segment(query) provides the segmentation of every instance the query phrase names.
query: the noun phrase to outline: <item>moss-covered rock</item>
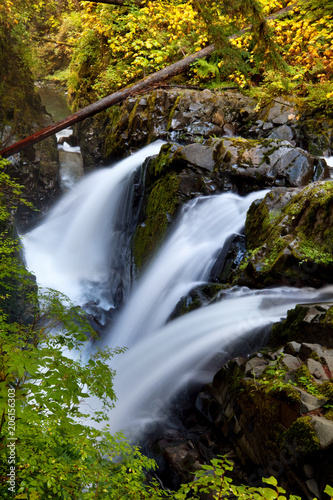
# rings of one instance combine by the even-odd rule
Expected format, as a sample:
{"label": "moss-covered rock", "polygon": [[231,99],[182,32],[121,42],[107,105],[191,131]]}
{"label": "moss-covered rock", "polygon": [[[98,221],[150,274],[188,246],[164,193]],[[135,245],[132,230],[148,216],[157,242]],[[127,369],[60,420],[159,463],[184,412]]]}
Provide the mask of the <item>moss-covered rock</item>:
{"label": "moss-covered rock", "polygon": [[138,226],[134,236],[134,257],[136,265],[140,268],[158,248],[180,204],[178,193],[180,180],[175,174],[167,174],[164,178],[157,181],[151,190],[146,202],[147,203],[144,221]]}
{"label": "moss-covered rock", "polygon": [[298,286],[306,284],[317,286],[333,281],[333,217],[332,213],[333,197],[333,184],[328,181],[314,183],[301,190],[274,190],[267,195],[263,201],[253,204],[248,213],[245,227],[248,250],[236,274],[234,282],[239,284],[244,283],[259,287],[280,283]]}
{"label": "moss-covered rock", "polygon": [[[26,53],[26,48],[21,40],[12,33],[7,32],[6,37],[0,28],[0,145],[1,149],[7,147],[20,140],[31,135],[39,130],[44,128],[51,123],[51,119],[42,105],[41,100],[34,86],[33,76],[29,65],[30,61]],[[25,187],[24,196],[42,213],[46,211],[60,193],[60,184],[58,156],[56,140],[53,136],[10,157],[11,165],[7,171],[10,176]],[[20,223],[21,229],[31,223],[36,218],[37,212],[21,204],[17,215]]]}
{"label": "moss-covered rock", "polygon": [[276,347],[281,346],[291,341],[315,343],[323,344],[328,348],[333,348],[333,307],[331,303],[318,303],[320,304],[298,305],[293,309],[288,311],[287,318],[282,322],[274,325],[269,340],[269,344]]}
{"label": "moss-covered rock", "polygon": [[[308,470],[311,469],[311,481],[317,485],[319,491],[328,483],[332,483],[333,471],[329,466],[333,450],[333,426],[324,386],[316,378],[316,373],[308,373],[308,377],[294,375],[303,367],[307,371],[308,362],[313,359],[313,350],[319,353],[324,352],[326,359],[321,361],[323,368],[333,352],[321,346],[293,342],[276,351],[265,349],[247,358],[238,357],[231,361],[216,373],[212,385],[207,387],[206,391],[199,394],[196,406],[212,425],[218,434],[223,436],[232,446],[238,457],[249,472],[249,481],[258,483],[263,476],[275,475],[289,492],[300,495],[310,495],[311,488],[307,481],[309,477]],[[332,381],[326,381],[331,389]]]}

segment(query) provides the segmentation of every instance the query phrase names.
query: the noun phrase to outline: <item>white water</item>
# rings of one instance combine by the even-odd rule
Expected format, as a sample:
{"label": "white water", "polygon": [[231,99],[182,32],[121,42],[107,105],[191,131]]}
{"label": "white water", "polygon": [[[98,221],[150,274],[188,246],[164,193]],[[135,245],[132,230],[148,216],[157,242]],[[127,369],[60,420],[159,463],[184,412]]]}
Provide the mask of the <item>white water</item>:
{"label": "white water", "polygon": [[213,266],[220,250],[231,235],[236,234],[243,228],[247,211],[253,201],[264,196],[267,191],[261,191],[249,195],[243,198],[233,193],[227,193],[205,198],[198,198],[185,207],[181,218],[176,227],[153,262],[149,267],[138,285],[115,327],[111,330],[106,342],[115,346],[119,345],[129,347],[138,340],[151,334],[165,323],[177,304],[181,297],[185,296],[193,287],[208,280]]}
{"label": "white water", "polygon": [[[118,397],[116,408],[111,411],[109,417],[110,427],[113,432],[125,428],[127,435],[132,436],[142,432],[144,424],[165,418],[167,414],[166,404],[183,384],[199,376],[201,382],[208,382],[211,378],[214,372],[199,373],[199,369],[216,354],[220,353],[225,361],[232,356],[234,347],[240,348],[241,343],[247,347],[246,352],[251,351],[251,335],[258,337],[252,331],[280,320],[292,308],[298,303],[329,300],[332,296],[333,286],[320,291],[308,289],[299,290],[293,288],[282,287],[270,290],[253,291],[246,288],[232,291],[227,299],[192,312],[167,324],[152,335],[139,340],[127,351],[113,360],[112,366],[117,372],[115,379],[115,390]],[[98,407],[96,401],[89,400],[88,405]]]}
{"label": "white water", "polygon": [[[116,279],[119,273],[118,267],[126,248],[126,240],[124,236],[128,227],[131,215],[132,186],[131,175],[143,162],[147,157],[158,153],[163,142],[158,141],[110,168],[103,168],[87,176],[76,185],[74,189],[66,194],[41,225],[23,237],[24,250],[28,268],[34,272],[40,285],[58,290],[67,295],[76,303],[81,304],[92,300],[105,310],[113,306],[113,296],[108,291],[110,274],[114,274]],[[113,282],[113,289],[117,289],[119,283]]]}
{"label": "white water", "polygon": [[[196,311],[163,326],[181,296],[186,295],[195,284],[207,280],[218,253],[230,235],[240,231],[244,223],[247,209],[263,193],[254,193],[245,198],[229,193],[204,199],[199,198],[185,208],[182,218],[143,278],[121,316],[115,330],[102,341],[112,345],[132,345],[126,353],[113,359],[111,367],[117,370],[115,387],[119,400],[115,409],[109,414],[112,431],[131,427],[134,422],[140,424],[160,417],[159,409],[165,412],[165,404],[185,381],[194,377],[209,358],[218,353],[230,353],[237,342],[250,343],[253,331],[283,317],[296,303],[330,299],[333,289],[326,290],[324,298],[318,291],[281,288],[273,290],[252,291],[247,289],[231,291],[228,297],[219,303]],[[155,143],[112,168],[98,171],[80,182],[72,193],[67,194],[42,225],[23,238],[29,268],[34,271],[40,284],[60,290],[79,303],[93,300],[102,304],[104,294],[117,286],[118,274],[117,269],[119,254],[126,253],[127,231],[131,202],[131,173],[149,156],[158,152],[162,143]],[[104,297],[104,308],[112,306],[112,295]],[[89,399],[87,405],[98,407],[98,402]],[[110,274],[113,279],[110,286]]]}

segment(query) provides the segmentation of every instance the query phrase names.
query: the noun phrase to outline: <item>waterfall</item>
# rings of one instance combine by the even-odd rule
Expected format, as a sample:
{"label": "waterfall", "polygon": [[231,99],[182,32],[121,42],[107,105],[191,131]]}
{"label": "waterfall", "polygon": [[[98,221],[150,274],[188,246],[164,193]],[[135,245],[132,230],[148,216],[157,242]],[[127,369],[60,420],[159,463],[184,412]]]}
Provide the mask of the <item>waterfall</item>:
{"label": "waterfall", "polygon": [[101,308],[107,310],[113,307],[117,292],[122,283],[129,282],[129,278],[123,275],[126,263],[130,258],[128,244],[131,234],[130,230],[132,213],[133,182],[132,177],[136,169],[141,166],[147,157],[158,153],[163,142],[157,141],[112,167],[100,169],[88,175],[61,199],[41,225],[22,238],[28,268],[35,274],[40,285],[58,290],[67,295],[76,303],[81,305],[91,300]]}
{"label": "waterfall", "polygon": [[[243,344],[243,354],[251,351],[251,336],[256,334],[256,347],[261,344],[259,330],[270,324],[281,320],[289,310],[298,304],[316,301],[328,301],[332,296],[333,286],[322,290],[298,289],[287,287],[280,287],[272,290],[252,290],[245,288],[231,290],[226,298],[220,302],[194,311],[170,322],[150,336],[139,339],[129,350],[113,359],[112,368],[116,370],[115,389],[118,399],[116,406],[109,414],[109,422],[112,433],[123,428],[128,436],[141,434],[145,424],[165,419],[167,414],[166,406],[172,397],[182,385],[198,377],[199,369],[216,355],[220,353],[220,363],[225,362],[235,355],[234,347],[240,349]],[[210,371],[200,375],[200,383],[209,381],[213,375],[214,366]],[[88,405],[98,408],[98,402],[88,399]]]}
{"label": "waterfall", "polygon": [[152,263],[139,283],[115,326],[110,332],[107,339],[108,343],[129,347],[138,340],[153,333],[164,324],[174,309],[180,298],[184,296],[195,286],[208,280],[217,256],[220,250],[232,235],[240,232],[244,225],[247,211],[253,201],[264,196],[269,191],[261,191],[250,194],[244,198],[232,193],[225,193],[213,196],[197,198],[184,207],[182,215],[176,227]]}
{"label": "waterfall", "polygon": [[[131,298],[124,307],[114,328],[100,341],[101,345],[130,347],[125,353],[114,358],[111,365],[116,371],[115,388],[118,399],[116,407],[109,416],[111,430],[129,429],[135,421],[140,427],[165,413],[165,405],[185,382],[198,376],[199,371],[215,355],[220,353],[225,361],[240,344],[247,344],[263,327],[279,320],[298,303],[329,299],[332,295],[332,288],[319,291],[283,287],[267,290],[231,289],[221,302],[205,307],[165,324],[178,301],[196,285],[208,280],[218,254],[233,234],[237,234],[243,228],[247,210],[253,201],[263,196],[264,192],[255,192],[243,198],[235,194],[228,193],[192,200],[182,211],[175,227],[135,288]],[[158,153],[162,143],[158,141],[111,168],[99,170],[78,183],[72,191],[67,193],[41,225],[23,238],[28,267],[35,273],[39,284],[61,290],[80,305],[92,300],[105,309],[113,307],[118,288],[123,280],[122,270],[129,259],[129,249],[133,188],[132,175],[148,156]],[[87,406],[98,408],[98,401],[91,398],[86,401]]]}

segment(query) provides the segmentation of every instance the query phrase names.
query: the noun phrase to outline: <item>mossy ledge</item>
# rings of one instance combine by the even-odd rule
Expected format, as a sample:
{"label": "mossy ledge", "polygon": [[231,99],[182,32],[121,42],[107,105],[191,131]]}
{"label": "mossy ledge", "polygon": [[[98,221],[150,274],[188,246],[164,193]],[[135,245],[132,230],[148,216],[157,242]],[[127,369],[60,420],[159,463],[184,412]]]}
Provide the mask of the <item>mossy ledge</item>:
{"label": "mossy ledge", "polygon": [[297,286],[309,285],[318,287],[333,280],[333,184],[330,180],[313,183],[301,190],[276,189],[269,193],[262,202],[253,204],[248,213],[245,227],[247,246],[247,252],[234,279],[234,284],[244,284],[261,287],[279,283]]}
{"label": "mossy ledge", "polygon": [[180,203],[178,196],[178,191],[180,180],[174,173],[168,173],[165,177],[158,180],[154,185],[148,197],[146,204],[146,215],[144,221],[137,228],[134,236],[133,247],[133,252],[135,264],[139,270],[143,266],[157,249],[161,243],[169,226],[169,225],[175,214]]}

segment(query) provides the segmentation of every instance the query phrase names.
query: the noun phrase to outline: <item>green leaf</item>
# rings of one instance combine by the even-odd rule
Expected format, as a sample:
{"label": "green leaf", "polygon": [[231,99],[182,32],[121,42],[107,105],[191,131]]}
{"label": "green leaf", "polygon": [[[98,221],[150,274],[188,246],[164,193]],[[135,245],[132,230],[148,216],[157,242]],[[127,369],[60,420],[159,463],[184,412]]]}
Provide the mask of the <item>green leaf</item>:
{"label": "green leaf", "polygon": [[268,478],[262,478],[262,482],[275,486],[277,486],[278,482],[277,484],[277,479],[274,477],[272,476]]}

